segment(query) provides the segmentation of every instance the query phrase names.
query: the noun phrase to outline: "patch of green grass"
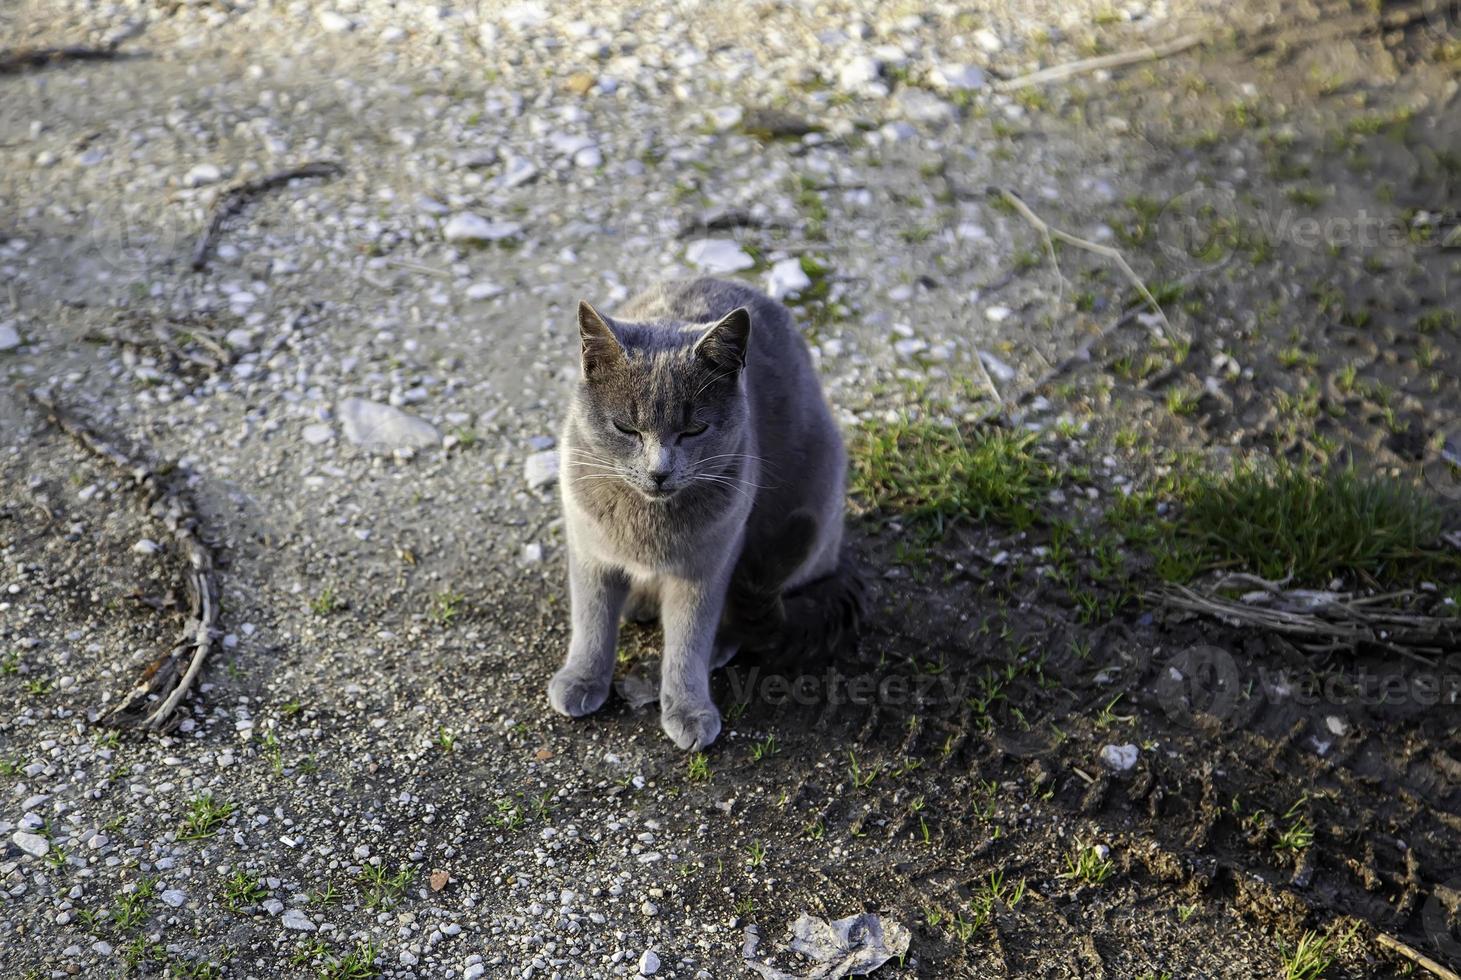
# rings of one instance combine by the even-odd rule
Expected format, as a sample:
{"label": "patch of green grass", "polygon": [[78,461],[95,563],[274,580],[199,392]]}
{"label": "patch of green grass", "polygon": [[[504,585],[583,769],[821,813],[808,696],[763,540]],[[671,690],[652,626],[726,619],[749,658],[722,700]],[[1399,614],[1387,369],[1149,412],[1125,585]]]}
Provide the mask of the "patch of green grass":
{"label": "patch of green grass", "polygon": [[752,761],[758,762],[772,755],[776,754],[780,750],[774,735],[770,735],[763,741],[757,742],[752,745]]}
{"label": "patch of green grass", "polygon": [[213,837],[218,829],[235,811],[235,804],[216,802],[210,793],[205,793],[193,799],[180,827],[178,839],[182,841],[200,840]]}
{"label": "patch of green grass", "polygon": [[359,945],[345,956],[334,959],[321,968],[317,976],[319,980],[367,980],[377,975],[376,960],[379,954],[378,948],[373,944],[366,943]]}
{"label": "patch of green grass", "polygon": [[1067,869],[1060,877],[1079,881],[1094,885],[1099,885],[1105,882],[1114,871],[1114,863],[1107,858],[1102,857],[1100,852],[1094,845],[1086,845],[1076,849],[1065,857]]}
{"label": "patch of green grass", "polygon": [[895,515],[911,530],[929,539],[941,535],[948,525],[963,520],[975,522],[996,521],[1022,530],[1037,522],[1039,501],[1059,482],[1054,469],[1031,451],[1039,435],[990,427],[961,430],[907,417],[894,421],[865,424],[852,445],[852,489],[870,508],[887,515]]}
{"label": "patch of green grass", "polygon": [[393,907],[403,894],[412,877],[409,869],[401,868],[394,874],[388,874],[382,865],[366,865],[362,871],[361,877],[365,888],[363,899],[366,908],[372,910]]}
{"label": "patch of green grass", "polygon": [[332,589],[327,587],[320,592],[310,603],[310,609],[316,616],[327,616],[344,608],[345,604]]}
{"label": "patch of green grass", "polygon": [[222,890],[222,896],[224,903],[231,911],[238,912],[249,906],[255,905],[267,898],[269,893],[260,879],[239,869],[226,881]]}
{"label": "patch of green grass", "polygon": [[1283,959],[1283,980],[1319,980],[1334,962],[1335,956],[1330,947],[1331,938],[1309,931],[1302,936],[1297,946],[1293,950],[1284,949],[1282,953]]}
{"label": "patch of green grass", "polygon": [[433,597],[429,613],[431,619],[441,625],[448,625],[461,614],[465,600],[465,595],[451,590],[446,590]]}
{"label": "patch of green grass", "polygon": [[688,758],[686,779],[691,782],[707,782],[711,776],[711,771],[707,755],[701,751],[693,754]]}
{"label": "patch of green grass", "polygon": [[1285,462],[1269,469],[1243,464],[1224,477],[1191,480],[1178,525],[1178,538],[1201,550],[1206,565],[1244,570],[1275,580],[1292,574],[1296,582],[1322,586],[1338,575],[1365,575],[1383,583],[1419,573],[1441,531],[1442,514],[1433,502],[1406,484],[1360,475],[1352,469],[1324,470]]}

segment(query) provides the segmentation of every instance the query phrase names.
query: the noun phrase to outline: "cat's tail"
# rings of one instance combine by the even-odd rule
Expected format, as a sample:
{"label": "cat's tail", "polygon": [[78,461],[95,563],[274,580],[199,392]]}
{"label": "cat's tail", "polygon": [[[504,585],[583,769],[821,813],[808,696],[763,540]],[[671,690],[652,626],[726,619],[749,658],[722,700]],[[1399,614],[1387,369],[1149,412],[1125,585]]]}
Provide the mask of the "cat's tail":
{"label": "cat's tail", "polygon": [[856,639],[866,612],[867,600],[866,582],[847,547],[843,548],[837,568],[828,575],[790,590],[782,597],[785,619],[777,647],[777,655],[802,658],[829,654]]}

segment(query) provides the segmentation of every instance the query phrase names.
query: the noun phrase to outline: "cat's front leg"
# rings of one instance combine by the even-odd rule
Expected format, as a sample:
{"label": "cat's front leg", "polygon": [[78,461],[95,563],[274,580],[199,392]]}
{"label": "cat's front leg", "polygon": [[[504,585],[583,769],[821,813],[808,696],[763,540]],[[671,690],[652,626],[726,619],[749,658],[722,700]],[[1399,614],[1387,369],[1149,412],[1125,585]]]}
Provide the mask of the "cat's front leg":
{"label": "cat's front leg", "polygon": [[703,579],[667,577],[661,584],[661,620],[663,625],[665,646],[661,677],[661,724],[665,732],[682,750],[700,750],[711,744],[721,731],[721,716],[711,697],[709,680],[717,630],[721,616],[730,570],[728,566]]}
{"label": "cat's front leg", "polygon": [[568,654],[563,665],[550,680],[548,691],[551,707],[564,715],[579,717],[596,711],[607,698],[614,672],[620,614],[629,590],[628,579],[622,571],[577,556],[571,542],[568,555],[571,613],[571,636]]}

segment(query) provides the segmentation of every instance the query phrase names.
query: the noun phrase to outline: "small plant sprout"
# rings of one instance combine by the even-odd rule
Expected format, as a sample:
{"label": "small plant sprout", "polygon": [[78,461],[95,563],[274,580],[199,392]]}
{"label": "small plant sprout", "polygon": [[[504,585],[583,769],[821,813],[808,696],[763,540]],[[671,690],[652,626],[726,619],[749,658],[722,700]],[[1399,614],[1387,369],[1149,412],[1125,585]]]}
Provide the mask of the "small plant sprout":
{"label": "small plant sprout", "polygon": [[234,912],[239,912],[249,906],[256,905],[268,896],[268,890],[258,878],[242,870],[238,870],[225,882],[222,893],[225,905]]}
{"label": "small plant sprout", "polygon": [[1074,880],[1093,885],[1099,885],[1105,882],[1114,871],[1114,863],[1103,855],[1103,849],[1093,845],[1086,845],[1077,848],[1065,857],[1067,870],[1059,877]]}
{"label": "small plant sprout", "polygon": [[774,735],[769,735],[765,740],[752,744],[752,761],[759,762],[766,758],[779,752],[779,748]]}
{"label": "small plant sprout", "polygon": [[707,754],[701,752],[696,752],[689,757],[686,779],[691,782],[706,782],[712,777]]}
{"label": "small plant sprout", "polygon": [[235,807],[233,803],[222,803],[215,801],[210,792],[193,798],[179,830],[179,840],[188,841],[211,838],[225,821],[233,814]]}

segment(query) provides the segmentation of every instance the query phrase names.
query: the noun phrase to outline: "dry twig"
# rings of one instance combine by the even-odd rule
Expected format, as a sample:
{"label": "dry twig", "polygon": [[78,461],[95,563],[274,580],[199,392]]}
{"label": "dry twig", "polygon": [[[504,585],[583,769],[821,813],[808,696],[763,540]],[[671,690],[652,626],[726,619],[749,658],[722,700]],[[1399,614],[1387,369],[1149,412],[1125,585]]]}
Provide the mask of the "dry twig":
{"label": "dry twig", "polygon": [[1060,279],[1063,294],[1064,277],[1060,272],[1054,249],[1054,241],[1058,241],[1111,260],[1116,263],[1128,280],[1161,321],[1169,336],[1175,334],[1163,310],[1153,295],[1128,263],[1120,251],[1112,247],[1080,238],[1050,225],[1031,210],[1019,196],[1003,188],[991,187],[989,193],[1001,199],[1012,208],[1041,235],[1047,254],[1050,258]]}
{"label": "dry twig", "polygon": [[1377,944],[1403,957],[1442,980],[1461,980],[1461,975],[1432,959],[1405,943],[1385,933],[1379,933],[1375,936]]}
{"label": "dry twig", "polygon": [[191,266],[194,271],[200,271],[206,267],[209,255],[226,219],[237,213],[252,199],[298,178],[326,178],[340,176],[345,170],[340,164],[332,161],[315,161],[298,167],[273,173],[261,178],[235,186],[224,194],[207,227],[195,246]]}
{"label": "dry twig", "polygon": [[83,339],[96,343],[116,344],[136,350],[155,350],[168,357],[172,371],[184,366],[200,369],[210,374],[217,374],[234,362],[234,353],[224,344],[215,338],[198,317],[168,317],[165,323],[161,318],[124,313],[117,324],[89,332]]}
{"label": "dry twig", "polygon": [[187,565],[184,579],[190,612],[179,639],[170,651],[149,664],[132,690],[104,718],[109,724],[135,725],[153,730],[167,730],[174,721],[173,713],[197,678],[210,651],[219,620],[219,590],[212,548],[202,538],[200,520],[184,477],[172,466],[156,467],[138,454],[127,452],[42,392],[30,392],[30,398],[46,411],[51,421],[83,448],[126,473],[136,489],[141,490],[147,511],[166,525]]}
{"label": "dry twig", "polygon": [[0,51],[0,75],[13,74],[65,61],[92,61],[115,60],[134,57],[137,55],[120,51],[117,42],[103,47],[78,46],[67,46]]}
{"label": "dry twig", "polygon": [[1206,35],[1193,33],[1159,44],[1128,51],[1093,57],[1047,68],[996,83],[995,91],[1006,92],[1021,89],[1034,85],[1061,80],[1080,74],[1101,70],[1118,68],[1153,60],[1165,58],[1204,43]]}
{"label": "dry twig", "polygon": [[1257,628],[1292,637],[1325,650],[1342,649],[1353,650],[1363,646],[1381,647],[1430,665],[1420,654],[1442,654],[1461,647],[1461,618],[1418,615],[1393,604],[1411,596],[1410,592],[1358,598],[1346,594],[1303,590],[1282,591],[1265,588],[1236,600],[1174,584],[1147,594],[1147,598],[1177,609],[1207,615],[1238,626]]}

